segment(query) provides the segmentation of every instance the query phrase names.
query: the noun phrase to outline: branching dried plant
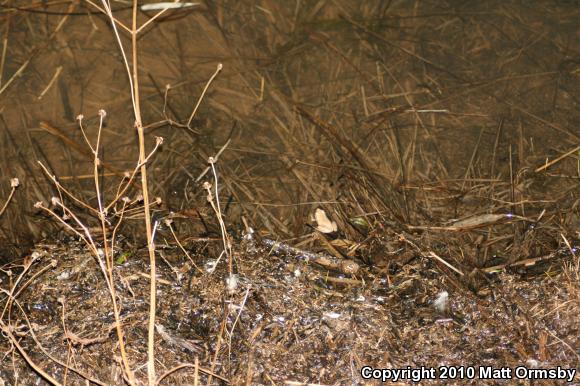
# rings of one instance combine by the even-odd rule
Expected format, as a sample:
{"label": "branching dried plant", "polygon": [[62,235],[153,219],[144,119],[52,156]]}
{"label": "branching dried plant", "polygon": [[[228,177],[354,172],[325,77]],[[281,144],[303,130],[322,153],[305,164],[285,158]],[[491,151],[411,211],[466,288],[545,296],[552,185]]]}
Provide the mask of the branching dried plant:
{"label": "branching dried plant", "polygon": [[[150,302],[148,332],[148,374],[149,384],[153,384],[156,378],[155,373],[154,343],[156,303],[156,269],[155,248],[153,240],[153,232],[150,209],[150,203],[147,173],[144,131],[142,121],[140,102],[138,70],[138,57],[137,38],[142,29],[137,26],[137,20],[138,0],[133,0],[132,17],[132,28],[123,27],[130,33],[131,39],[131,48],[132,56],[131,67],[129,64],[126,53],[116,25],[124,25],[113,16],[111,5],[108,0],[101,0],[106,14],[110,19],[113,30],[122,54],[130,85],[130,90],[135,121],[134,125],[137,130],[139,149],[139,158],[144,209],[146,234],[150,264]],[[144,27],[155,19],[154,17],[141,27]],[[165,11],[161,11],[156,15],[160,15]]]}
{"label": "branching dried plant", "polygon": [[[154,232],[151,217],[147,170],[144,129],[142,119],[139,88],[138,57],[138,35],[151,23],[170,8],[163,9],[139,27],[137,23],[138,0],[133,0],[132,17],[132,23],[130,29],[114,17],[111,6],[108,0],[101,0],[103,8],[99,8],[109,17],[115,36],[121,52],[129,80],[136,130],[137,128],[139,151],[139,160],[141,179],[141,186],[143,197],[143,206],[150,267],[150,288],[148,334],[148,381],[151,385],[156,383],[154,338],[155,330],[156,306],[156,266],[155,247],[153,237]],[[119,26],[129,33],[131,40],[131,63],[128,59],[117,26]],[[192,112],[187,123],[188,129],[207,88],[221,70],[221,63],[215,73],[209,80],[205,89]],[[129,376],[130,370],[125,367],[125,371]]]}
{"label": "branching dried plant", "polygon": [[[37,162],[57,192],[49,205],[39,200],[34,207],[45,212],[60,223],[64,229],[77,236],[90,251],[104,277],[111,300],[124,381],[131,385],[139,384],[127,352],[123,323],[119,301],[115,287],[114,260],[117,249],[115,244],[120,227],[129,212],[141,211],[144,215],[150,273],[147,352],[147,384],[156,385],[167,373],[157,380],[155,369],[155,349],[154,342],[156,311],[156,262],[154,237],[157,223],[153,224],[150,207],[155,203],[150,198],[148,185],[147,164],[163,142],[162,137],[156,137],[154,148],[147,154],[140,102],[137,46],[138,36],[146,27],[168,9],[163,9],[139,27],[137,23],[138,0],[133,0],[131,28],[127,26],[114,16],[109,0],[101,0],[101,7],[89,0],[90,4],[108,17],[122,56],[124,66],[128,76],[134,119],[134,126],[137,132],[139,156],[134,170],[125,173],[117,188],[113,198],[107,203],[104,195],[101,169],[102,135],[106,114],[103,109],[98,112],[99,119],[95,141],[90,140],[81,114],[77,118],[79,128],[92,156],[92,173],[96,203],[87,201],[62,184],[45,163]],[[215,182],[215,196],[208,188],[208,199],[219,221],[225,255],[228,261],[228,288],[233,283],[231,243],[225,225],[219,202],[217,176],[214,164],[218,157],[209,159]],[[28,364],[47,381],[53,384],[60,384],[54,377],[37,365],[18,343],[7,325],[2,322],[0,326]],[[10,291],[2,290],[8,297],[3,314],[10,310],[21,290],[18,286],[35,259],[27,264]],[[187,122],[178,126],[191,130],[191,123],[209,87],[223,67],[220,63],[208,82],[193,109]],[[140,196],[132,201],[126,195],[135,182],[138,173],[140,177]],[[130,60],[118,29],[130,34]],[[11,192],[7,201],[0,211],[1,216],[10,201],[18,184],[18,179],[13,179]],[[65,368],[92,382],[101,383],[65,364]],[[96,219],[98,227],[92,227],[90,218]],[[196,372],[205,370],[195,364]],[[87,213],[90,220],[84,219]],[[35,339],[37,345],[42,348],[39,342]],[[219,378],[218,374],[211,375]]]}
{"label": "branching dried plant", "polygon": [[[49,214],[58,221],[69,231],[76,235],[84,242],[91,252],[104,276],[111,299],[116,325],[116,329],[123,366],[124,375],[130,384],[136,384],[135,376],[131,368],[129,359],[126,352],[124,334],[114,282],[113,269],[114,265],[115,245],[117,231],[123,220],[126,210],[140,201],[130,199],[124,195],[132,184],[135,176],[144,163],[148,161],[162,144],[162,138],[158,137],[154,149],[134,169],[123,178],[115,196],[109,203],[105,205],[100,180],[100,168],[102,164],[99,157],[102,130],[106,114],[105,110],[100,110],[96,143],[92,145],[83,126],[83,116],[81,115],[77,118],[83,136],[93,155],[94,188],[97,202],[96,206],[84,201],[62,185],[54,175],[50,174],[46,166],[39,161],[41,167],[53,184],[58,193],[58,197],[53,197],[51,207],[42,202],[37,202],[35,206]],[[84,209],[98,219],[99,227],[99,238],[91,232],[90,226],[80,218],[79,213],[74,211],[75,206]],[[113,230],[109,233],[111,225]]]}

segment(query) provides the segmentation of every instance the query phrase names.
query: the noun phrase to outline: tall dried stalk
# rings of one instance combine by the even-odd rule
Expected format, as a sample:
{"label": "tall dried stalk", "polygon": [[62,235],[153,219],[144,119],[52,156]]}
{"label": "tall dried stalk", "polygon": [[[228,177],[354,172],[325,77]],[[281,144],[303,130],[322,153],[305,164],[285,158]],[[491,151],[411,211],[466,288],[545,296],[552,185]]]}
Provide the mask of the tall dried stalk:
{"label": "tall dried stalk", "polygon": [[[92,0],[86,0],[109,17],[116,39],[122,55],[125,68],[127,72],[130,88],[136,128],[138,136],[139,158],[143,199],[146,234],[150,264],[150,302],[148,326],[148,382],[151,386],[156,383],[154,340],[156,312],[156,263],[154,238],[150,209],[150,202],[147,173],[147,159],[145,148],[145,142],[141,111],[139,87],[138,60],[138,48],[137,43],[139,34],[148,25],[165,12],[168,8],[162,10],[140,26],[137,25],[138,0],[133,0],[131,28],[129,28],[113,16],[109,0],[101,0],[103,8],[98,7]],[[119,26],[131,35],[131,63],[128,59],[117,27]],[[214,75],[210,79],[192,112],[187,124],[188,129],[209,85],[222,69],[221,63]]]}
{"label": "tall dried stalk", "polygon": [[[125,346],[123,330],[114,282],[113,269],[113,261],[115,237],[115,233],[123,219],[123,215],[128,206],[132,205],[127,198],[121,198],[132,183],[135,175],[144,163],[154,154],[163,141],[159,137],[151,153],[142,161],[138,163],[132,173],[128,173],[127,178],[121,182],[116,195],[108,205],[104,205],[99,179],[99,170],[102,165],[99,157],[102,128],[106,114],[104,110],[99,110],[100,117],[96,143],[93,147],[83,128],[83,116],[79,114],[78,121],[82,134],[93,155],[93,173],[97,204],[96,208],[78,198],[71,192],[61,185],[56,176],[52,175],[44,165],[39,162],[40,166],[54,185],[58,193],[58,197],[52,197],[52,204],[61,211],[62,216],[41,202],[35,203],[36,207],[45,211],[55,218],[67,229],[81,238],[94,256],[104,276],[111,297],[124,375],[128,382],[132,385],[138,384],[131,369]],[[89,229],[65,202],[65,200],[71,201],[97,216],[100,224],[100,232],[103,239],[103,248],[99,247]],[[107,214],[113,205],[119,218],[110,237],[109,235]],[[120,213],[117,212],[116,203],[120,200],[124,201]],[[77,225],[77,229],[71,224]]]}
{"label": "tall dried stalk", "polygon": [[156,268],[155,247],[153,241],[153,235],[150,208],[150,200],[148,186],[144,133],[142,122],[140,103],[138,68],[138,56],[137,37],[140,30],[137,26],[137,18],[138,0],[133,0],[132,19],[132,26],[129,30],[131,37],[132,60],[130,66],[117,29],[117,22],[113,16],[111,7],[107,0],[101,0],[106,14],[110,17],[111,24],[124,60],[129,79],[135,122],[135,128],[137,129],[139,150],[139,158],[143,199],[146,234],[150,264],[150,302],[148,328],[148,381],[151,385],[155,384],[156,377],[155,375],[154,330],[156,314]]}

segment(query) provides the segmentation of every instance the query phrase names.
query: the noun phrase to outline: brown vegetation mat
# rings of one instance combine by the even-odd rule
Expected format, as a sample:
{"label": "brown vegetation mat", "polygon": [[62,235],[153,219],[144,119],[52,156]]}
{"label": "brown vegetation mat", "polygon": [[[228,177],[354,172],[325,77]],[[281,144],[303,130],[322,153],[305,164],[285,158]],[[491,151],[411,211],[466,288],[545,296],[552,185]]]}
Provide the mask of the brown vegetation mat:
{"label": "brown vegetation mat", "polygon": [[[447,1],[225,1],[206,1],[196,7],[170,11],[154,20],[152,11],[138,11],[139,25],[151,20],[138,39],[141,106],[148,152],[159,135],[166,140],[148,163],[150,193],[161,198],[152,210],[159,225],[171,220],[184,249],[177,246],[170,228],[158,228],[157,244],[159,272],[156,340],[158,376],[181,363],[189,364],[164,379],[165,384],[195,384],[197,369],[201,383],[228,381],[232,384],[361,383],[359,372],[363,365],[383,367],[475,365],[579,368],[578,336],[580,219],[579,10],[574,2]],[[136,168],[137,150],[128,81],[109,20],[87,1],[0,1],[0,216],[1,306],[0,377],[7,384],[36,384],[40,376],[24,363],[24,356],[61,382],[81,385],[83,377],[109,384],[123,384],[111,297],[97,261],[70,231],[83,222],[100,248],[96,201],[115,197],[126,171]],[[119,211],[122,200],[107,213],[107,224],[121,223],[113,237],[114,278],[131,368],[145,381],[149,282],[140,187],[135,182],[124,192],[132,206]],[[208,273],[222,251],[220,224],[201,185],[205,180],[215,184],[227,231],[233,239],[235,282],[227,280],[225,257]],[[87,136],[93,140],[99,131],[98,109],[108,112],[102,130],[99,178],[93,174],[93,157],[74,118],[82,112]],[[112,1],[115,17],[129,25],[131,14],[127,2]],[[65,197],[51,175],[88,206]],[[208,156],[216,157],[217,182],[207,168]],[[251,227],[256,230],[254,246],[242,236]],[[224,69],[202,94],[219,62]],[[15,192],[9,181],[17,176],[21,185]],[[329,217],[312,220],[319,209]],[[121,30],[121,40],[129,47],[128,35]]]}
{"label": "brown vegetation mat", "polygon": [[[239,284],[233,296],[224,295],[223,270],[201,274],[183,259],[177,249],[164,249],[160,252],[168,263],[161,263],[156,345],[159,374],[183,363],[193,364],[197,356],[200,366],[236,384],[356,384],[361,382],[359,370],[365,365],[383,368],[458,366],[556,367],[575,368],[578,364],[578,267],[567,266],[564,271],[548,269],[549,275],[526,278],[524,270],[491,275],[483,297],[453,285],[427,258],[414,257],[390,274],[378,274],[365,270],[356,278],[362,282],[343,283],[334,276],[287,256],[269,255],[267,250],[237,252]],[[123,384],[115,359],[115,339],[108,295],[93,258],[73,243],[62,245],[39,245],[36,250],[40,256],[25,279],[26,284],[5,323],[11,325],[20,345],[34,361],[52,375],[71,384],[81,384],[81,378],[48,358],[55,358],[91,378],[107,384]],[[145,254],[116,267],[117,285],[128,349],[138,376],[144,377],[146,334],[148,281]],[[0,346],[4,354],[0,368],[0,377],[10,384],[36,384],[37,378],[6,340]],[[166,378],[163,384],[194,384],[194,370],[187,367]],[[448,303],[439,309],[433,304],[443,291],[449,291]],[[210,262],[201,255],[194,255],[199,265]],[[37,276],[53,260],[57,266]],[[11,280],[4,269],[2,277],[3,286]],[[207,383],[207,373],[199,373],[200,380]],[[218,338],[221,334],[223,341],[216,356]]]}

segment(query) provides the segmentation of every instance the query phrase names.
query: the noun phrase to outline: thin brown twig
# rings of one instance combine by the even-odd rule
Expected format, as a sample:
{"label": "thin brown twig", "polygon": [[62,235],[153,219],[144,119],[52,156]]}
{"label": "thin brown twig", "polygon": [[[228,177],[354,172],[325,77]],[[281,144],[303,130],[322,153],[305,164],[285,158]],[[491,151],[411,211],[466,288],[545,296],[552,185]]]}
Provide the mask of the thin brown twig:
{"label": "thin brown twig", "polygon": [[[86,1],[102,13],[111,17],[108,12],[109,10],[106,5],[104,9],[100,7],[91,0],[84,0]],[[116,18],[112,17],[113,21],[127,32],[130,33],[132,32],[130,28],[129,28],[123,23]]]}
{"label": "thin brown twig", "polygon": [[194,364],[187,363],[178,365],[168,370],[160,376],[157,380],[156,385],[159,385],[163,379],[175,372],[185,368],[195,368],[196,370],[216,378],[224,382],[229,384],[230,382],[228,379],[210,370],[206,369],[202,367],[197,364],[197,356],[196,359],[196,363]]}
{"label": "thin brown twig", "polygon": [[187,251],[183,246],[176,234],[173,228],[171,220],[166,220],[165,223],[169,228],[176,242],[182,251],[192,264],[198,271],[198,272],[203,273],[203,269],[202,271],[195,263],[193,259]]}
{"label": "thin brown twig", "polygon": [[213,81],[221,71],[223,67],[224,66],[220,63],[219,63],[214,73],[210,78],[206,84],[188,120],[187,124],[187,128],[191,130],[191,123],[209,87]]}
{"label": "thin brown twig", "polygon": [[11,201],[15,192],[19,185],[19,182],[17,178],[13,178],[11,181],[11,190],[8,197],[6,201],[0,210],[0,217],[1,217]]}
{"label": "thin brown twig", "polygon": [[540,172],[547,169],[548,168],[564,159],[569,156],[575,153],[580,151],[580,146],[578,146],[561,155],[555,159],[549,162],[547,162],[543,165],[539,167],[534,171],[536,172]]}

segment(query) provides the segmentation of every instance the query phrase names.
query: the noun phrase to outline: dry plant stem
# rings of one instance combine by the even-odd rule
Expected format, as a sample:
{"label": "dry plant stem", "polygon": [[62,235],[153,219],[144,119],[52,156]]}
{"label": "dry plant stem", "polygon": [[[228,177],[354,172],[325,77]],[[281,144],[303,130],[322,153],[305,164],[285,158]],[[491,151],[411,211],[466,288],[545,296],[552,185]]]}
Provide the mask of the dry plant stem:
{"label": "dry plant stem", "polygon": [[101,0],[104,6],[104,8],[99,7],[98,5],[91,0],[84,0],[87,2],[104,14],[109,16],[112,20],[127,32],[131,33],[131,30],[123,23],[117,19],[112,16],[112,12],[110,15],[110,8],[109,4],[106,3],[105,0]]}
{"label": "dry plant stem", "polygon": [[561,155],[555,159],[549,162],[546,162],[543,166],[539,167],[534,171],[536,172],[540,172],[547,169],[551,166],[555,164],[569,156],[579,151],[580,151],[580,146],[578,146]]}
{"label": "dry plant stem", "polygon": [[[63,192],[74,201],[81,206],[86,209],[93,213],[98,215],[98,211],[93,208],[75,196],[60,184],[55,175],[51,174],[46,167],[41,161],[37,161],[47,176],[53,183],[59,192],[59,194]],[[62,196],[61,199],[62,202]]]}
{"label": "dry plant stem", "polygon": [[33,255],[31,260],[23,266],[23,271],[19,275],[8,294],[8,298],[6,302],[3,310],[0,316],[0,320],[3,320],[5,315],[6,311],[10,309],[11,305],[11,301],[17,288],[19,284],[38,257],[37,255]]}
{"label": "dry plant stem", "polygon": [[439,256],[433,252],[430,252],[426,255],[433,258],[440,262],[461,276],[465,275],[463,273],[463,272],[456,268],[452,265]]}
{"label": "dry plant stem", "polygon": [[[135,33],[138,34],[145,28],[163,14],[170,9],[169,7],[161,10],[138,28]],[[175,2],[179,2],[181,0],[174,0]]]}
{"label": "dry plant stem", "polygon": [[[6,83],[0,86],[0,95],[5,91],[12,82],[22,75],[24,71],[28,66],[39,51],[39,46],[33,46],[28,59],[22,64],[14,74],[10,77]],[[53,39],[57,32],[61,29],[69,15],[65,15],[59,22],[56,27],[54,31],[50,34],[49,40]],[[68,8],[67,13],[70,13],[76,5],[76,2],[72,2]],[[4,50],[7,48],[3,48],[3,52]],[[2,63],[5,61],[2,59]]]}
{"label": "dry plant stem", "polygon": [[223,219],[221,219],[221,214],[219,210],[219,204],[217,205],[213,202],[214,198],[211,192],[211,186],[209,183],[205,186],[208,193],[207,199],[215,213],[218,218],[218,222],[220,226],[220,232],[222,236],[222,243],[224,248],[222,252],[217,260],[219,262],[222,256],[225,254],[228,260],[229,264],[229,276],[231,277],[232,272],[231,267],[231,262],[226,232],[225,227],[223,223]]}
{"label": "dry plant stem", "polygon": [[198,386],[199,384],[199,359],[196,355],[194,362],[195,369],[194,370],[194,386]]}
{"label": "dry plant stem", "polygon": [[[121,197],[122,193],[121,192],[122,186],[123,188],[123,183],[130,178],[129,173],[125,173],[120,181],[116,192],[115,197]],[[107,212],[113,205],[115,208],[116,211],[116,202],[112,205],[108,205],[107,208]]]}
{"label": "dry plant stem", "polygon": [[[148,188],[144,133],[142,122],[140,106],[138,77],[137,38],[138,33],[137,18],[138,0],[133,0],[132,19],[132,26],[130,30],[132,50],[132,66],[130,66],[116,26],[117,22],[113,16],[110,5],[107,0],[102,0],[103,7],[111,22],[112,27],[120,49],[128,76],[131,90],[131,96],[135,119],[135,125],[138,134],[139,152],[139,159],[145,219],[146,235],[150,260],[150,303],[148,329],[148,381],[150,385],[155,384],[155,379],[154,339],[155,327],[156,297],[156,272],[155,249],[152,238],[152,229],[150,209],[150,202]],[[129,379],[130,383],[135,384],[134,376],[130,372],[131,378]]]}
{"label": "dry plant stem", "polygon": [[[219,157],[226,148],[227,148],[231,141],[231,139],[228,139],[224,145],[219,150],[214,157],[214,163],[216,163],[219,159]],[[195,181],[196,183],[200,181],[207,173],[211,168],[211,166],[207,166],[200,174],[196,179]]]}
{"label": "dry plant stem", "polygon": [[[119,307],[117,303],[117,297],[114,283],[113,266],[113,252],[114,238],[111,239],[111,245],[109,246],[107,232],[106,210],[103,207],[99,181],[99,169],[100,161],[98,156],[99,152],[101,133],[105,114],[104,110],[99,110],[99,116],[100,118],[96,144],[93,150],[94,158],[93,167],[95,187],[95,191],[97,196],[99,219],[101,224],[101,233],[103,237],[104,255],[106,266],[106,270],[105,275],[108,275],[109,292],[111,296],[113,311],[116,323],[116,330],[118,338],[122,361],[124,365],[127,378],[133,385],[134,376],[130,368],[124,341],[124,331],[122,326]],[[100,257],[98,251],[96,257]]]}
{"label": "dry plant stem", "polygon": [[[142,164],[141,169],[141,178],[143,198],[147,241],[150,260],[150,303],[148,333],[148,377],[150,385],[154,385],[156,380],[155,371],[154,343],[156,303],[156,271],[155,248],[152,237],[152,230],[147,175],[147,169],[145,161],[145,149],[144,134],[139,107],[139,103],[137,82],[138,78],[137,71],[137,37],[135,32],[132,37],[133,43],[133,55],[134,61],[133,66],[135,82],[135,106],[136,124],[138,133],[139,147],[139,159]],[[133,28],[135,31],[136,25],[136,20],[137,0],[134,0],[134,14]]]}
{"label": "dry plant stem", "polygon": [[218,335],[218,340],[216,346],[214,355],[212,359],[209,376],[207,382],[207,386],[210,386],[212,381],[213,376],[217,362],[218,356],[220,352],[223,341],[223,335],[226,330],[227,322],[229,315],[229,307],[225,306],[224,309],[224,317],[222,321],[220,331]]}
{"label": "dry plant stem", "polygon": [[[138,54],[137,40],[138,34],[148,23],[139,28],[137,26],[137,18],[138,0],[133,0],[132,21],[132,26],[130,30],[132,47],[132,66],[129,65],[119,34],[116,27],[118,21],[113,17],[111,7],[107,0],[102,0],[104,12],[109,16],[113,30],[122,54],[125,66],[127,71],[131,89],[131,95],[135,118],[135,125],[138,134],[139,150],[139,159],[144,209],[146,233],[150,263],[150,301],[148,331],[148,380],[150,385],[154,385],[156,380],[155,371],[154,338],[155,330],[156,298],[156,270],[155,247],[153,240],[153,234],[150,210],[150,202],[148,188],[147,171],[145,149],[144,131],[142,122],[140,106],[138,72]],[[221,63],[212,77],[206,86],[188,122],[188,127],[199,105],[199,104],[211,82],[217,75],[222,68]],[[125,363],[127,373],[130,383],[135,384],[132,372]],[[159,16],[162,13],[158,13],[155,17]],[[119,23],[120,26],[126,27]]]}
{"label": "dry plant stem", "polygon": [[[45,121],[41,121],[39,125],[40,129],[48,133],[53,136],[59,138],[66,145],[66,149],[67,153],[70,149],[73,149],[84,157],[88,157],[88,159],[92,160],[93,152],[80,145],[75,139],[70,137],[64,130]],[[115,167],[107,163],[103,163],[103,167],[108,170],[112,175],[117,175],[122,173]],[[92,172],[89,176],[92,178]]]}
{"label": "dry plant stem", "polygon": [[[85,140],[93,153],[93,175],[98,204],[98,209],[94,209],[83,202],[77,199],[57,182],[56,177],[50,175],[45,167],[41,164],[44,170],[51,178],[56,187],[59,192],[61,199],[55,201],[55,204],[60,206],[65,214],[71,217],[83,231],[84,235],[71,226],[53,211],[45,207],[41,203],[38,207],[44,209],[60,221],[66,227],[78,235],[90,248],[93,254],[97,260],[107,283],[113,306],[113,310],[116,323],[116,328],[123,365],[126,376],[131,384],[136,384],[134,376],[130,368],[128,359],[124,343],[124,333],[122,326],[119,309],[116,298],[116,292],[114,284],[113,269],[113,252],[114,240],[112,238],[110,248],[108,243],[106,213],[108,208],[104,208],[98,177],[99,171],[100,161],[98,157],[100,144],[100,140],[105,113],[102,109],[99,113],[100,119],[96,145],[93,147],[88,139],[82,126],[82,116],[79,117],[79,124]],[[90,208],[93,212],[97,212],[101,225],[101,230],[104,241],[104,252],[102,253],[93,240],[91,235],[88,229],[68,207],[66,207],[62,201],[62,197],[61,191],[63,191],[70,197],[77,202],[82,203],[84,207]]]}
{"label": "dry plant stem", "polygon": [[2,77],[3,75],[6,56],[8,44],[8,36],[10,28],[10,18],[6,23],[6,30],[5,35],[3,39],[3,44],[2,53],[0,57],[0,88],[2,85]]}
{"label": "dry plant stem", "polygon": [[233,266],[232,257],[231,244],[228,239],[227,229],[223,220],[221,209],[219,201],[218,182],[218,178],[217,173],[215,167],[215,160],[211,156],[209,160],[214,177],[215,183],[215,207],[212,201],[213,208],[218,217],[218,221],[220,225],[224,250],[227,256],[228,260],[228,271],[230,278],[233,273]]}
{"label": "dry plant stem", "polygon": [[[40,342],[34,331],[33,327],[29,319],[20,303],[19,303],[14,296],[12,300],[14,304],[18,307],[24,318],[26,324],[28,328],[33,341],[36,343],[44,355],[52,361],[63,367],[64,367],[89,381],[91,383],[102,386],[106,386],[107,384],[99,380],[94,378],[80,370],[74,367],[70,366],[48,353],[44,347]],[[4,290],[0,290],[0,291],[5,292]]]}
{"label": "dry plant stem", "polygon": [[[105,214],[103,210],[102,200],[101,196],[99,180],[99,166],[100,162],[98,154],[99,152],[100,139],[103,125],[103,121],[105,114],[103,110],[100,110],[99,113],[100,120],[99,121],[99,126],[97,136],[97,141],[94,149],[91,148],[93,152],[93,168],[95,188],[97,198],[99,214],[99,218],[101,221],[104,232],[105,230]],[[107,241],[106,237],[104,240]]]}
{"label": "dry plant stem", "polygon": [[115,197],[105,208],[105,212],[108,212],[122,197],[131,185],[137,172],[139,172],[142,166],[145,165],[157,150],[162,142],[162,138],[158,137],[156,144],[154,148],[145,159],[143,163],[139,162],[129,177],[124,187],[120,186],[118,191]]}
{"label": "dry plant stem", "polygon": [[46,87],[45,87],[37,98],[39,100],[43,98],[44,96],[50,89],[54,84],[62,72],[63,66],[58,66],[53,76],[48,83]]}
{"label": "dry plant stem", "polygon": [[11,189],[11,191],[5,203],[0,210],[0,216],[2,216],[2,215],[6,209],[12,199],[17,186],[13,186]]}
{"label": "dry plant stem", "polygon": [[200,269],[195,263],[193,259],[184,247],[178,238],[170,222],[167,225],[169,228],[176,242],[182,251],[189,260],[198,271],[199,272],[203,274],[203,270]]}
{"label": "dry plant stem", "polygon": [[[85,244],[89,247],[94,255],[98,255],[97,249],[87,228],[81,223],[80,225],[85,233],[85,234],[80,232],[65,221],[56,213],[49,208],[45,206],[42,202],[38,202],[34,206],[45,211],[55,218],[66,228],[75,234],[82,239]],[[78,219],[74,215],[73,219],[79,223]]]}
{"label": "dry plant stem", "polygon": [[123,200],[123,205],[120,212],[119,219],[113,230],[111,238],[111,255],[112,259],[114,257],[115,247],[115,242],[117,231],[123,220],[123,218],[125,211],[127,203],[126,199],[124,202]]}
{"label": "dry plant stem", "polygon": [[150,303],[148,333],[148,378],[150,386],[155,384],[156,378],[155,373],[154,340],[156,308],[156,271],[155,248],[152,236],[152,228],[150,210],[145,149],[144,133],[141,116],[139,94],[137,48],[137,12],[138,0],[133,0],[132,40],[133,90],[135,121],[138,133],[139,149],[139,160],[142,165],[141,170],[142,193],[144,200],[144,208],[146,231],[150,261]]}
{"label": "dry plant stem", "polygon": [[229,347],[231,347],[231,342],[233,335],[233,333],[238,322],[245,307],[246,301],[247,301],[250,290],[250,288],[248,288],[241,303],[239,307],[240,308],[232,326],[231,330],[227,332],[229,340]]}
{"label": "dry plant stem", "polygon": [[61,385],[61,383],[47,373],[30,358],[26,352],[20,345],[18,341],[14,336],[10,330],[10,327],[0,320],[0,327],[4,335],[9,339],[13,346],[17,349],[20,354],[28,364],[32,368],[48,382],[53,385]]}
{"label": "dry plant stem", "polygon": [[191,130],[191,122],[193,119],[209,87],[213,81],[220,72],[224,66],[220,63],[219,63],[216,70],[212,76],[206,84],[189,118],[187,124],[187,128]]}
{"label": "dry plant stem", "polygon": [[[228,379],[216,374],[209,370],[199,366],[199,361],[197,356],[194,364],[187,363],[178,365],[167,371],[160,376],[157,381],[156,385],[159,385],[163,379],[175,372],[182,369],[187,368],[195,368],[195,374],[201,372],[221,380],[226,383],[230,383]],[[198,378],[196,375],[194,385],[198,383]]]}
{"label": "dry plant stem", "polygon": [[18,291],[13,295],[14,299],[17,299],[22,292],[23,291],[33,282],[47,271],[50,269],[54,269],[57,265],[57,261],[56,260],[52,260],[51,262],[37,272],[28,280],[24,283],[22,285]]}
{"label": "dry plant stem", "polygon": [[61,320],[62,326],[67,343],[67,354],[66,365],[63,378],[63,384],[66,385],[67,383],[68,370],[70,365],[72,345],[71,339],[68,338],[69,332],[66,325],[66,304],[64,298],[59,298],[58,300],[61,304],[62,308],[61,315]]}
{"label": "dry plant stem", "polygon": [[[60,202],[56,203],[82,228],[85,233],[84,235],[78,231],[65,221],[53,211],[41,204],[37,204],[36,206],[48,212],[57,219],[70,230],[77,235],[90,247],[91,251],[97,260],[105,278],[112,301],[117,335],[119,342],[121,357],[127,377],[132,385],[136,385],[134,375],[130,368],[124,342],[124,336],[119,309],[116,299],[116,292],[113,281],[112,260],[111,252],[108,247],[107,238],[106,226],[102,225],[102,229],[105,249],[104,256],[101,256],[99,249],[93,240],[87,227],[80,221],[76,215]],[[104,257],[105,263],[101,262]]]}
{"label": "dry plant stem", "polygon": [[20,67],[11,77],[4,85],[0,87],[0,95],[4,92],[13,81],[20,76],[21,76],[24,71],[29,64],[31,60],[30,58],[23,63]]}

